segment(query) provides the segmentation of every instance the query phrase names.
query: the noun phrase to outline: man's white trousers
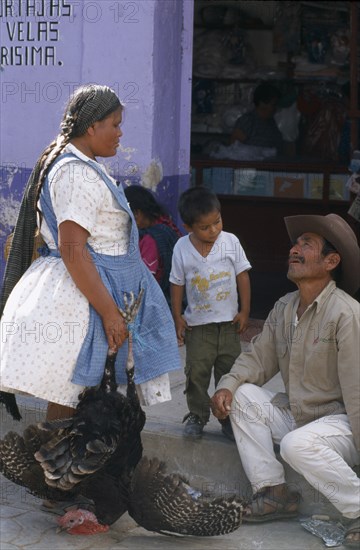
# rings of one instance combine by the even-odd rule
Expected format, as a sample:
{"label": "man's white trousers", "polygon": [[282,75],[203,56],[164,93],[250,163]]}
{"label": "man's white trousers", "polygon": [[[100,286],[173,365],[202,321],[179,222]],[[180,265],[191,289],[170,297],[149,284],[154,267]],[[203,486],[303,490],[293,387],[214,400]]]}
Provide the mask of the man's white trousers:
{"label": "man's white trousers", "polygon": [[347,415],[343,414],[323,417],[297,429],[290,410],[271,405],[271,400],[276,394],[263,388],[250,384],[244,384],[238,388],[234,396],[230,418],[243,467],[255,493],[265,487],[273,486],[285,483],[285,475],[283,466],[277,459],[273,447],[275,443],[280,444],[280,455],[293,469],[301,474],[315,489],[319,491],[347,518],[357,518],[360,514],[360,480],[351,468],[360,463],[360,456],[355,446]]}

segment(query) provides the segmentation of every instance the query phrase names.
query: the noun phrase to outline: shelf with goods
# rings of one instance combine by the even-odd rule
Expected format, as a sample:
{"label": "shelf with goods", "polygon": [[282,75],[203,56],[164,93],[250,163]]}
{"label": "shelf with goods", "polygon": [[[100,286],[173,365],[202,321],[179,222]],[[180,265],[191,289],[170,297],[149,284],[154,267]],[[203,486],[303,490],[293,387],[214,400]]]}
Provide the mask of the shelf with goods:
{"label": "shelf with goods", "polygon": [[259,200],[272,201],[291,201],[305,203],[321,203],[325,206],[336,203],[343,204],[349,201],[349,190],[347,185],[350,175],[348,166],[330,162],[324,163],[315,162],[311,159],[294,161],[285,160],[276,162],[266,161],[257,162],[249,161],[217,160],[211,159],[193,158],[191,163],[192,185],[205,185],[225,199],[246,199],[250,197],[255,197]]}
{"label": "shelf with goods", "polygon": [[[340,118],[345,110],[342,87],[350,78],[347,44],[343,55],[340,44],[337,48],[333,44],[348,37],[349,6],[347,2],[235,2],[219,0],[210,4],[200,0],[195,19],[193,88],[192,143],[192,155],[209,156],[216,141],[223,145],[229,145],[231,132],[237,119],[252,107],[252,94],[259,81],[271,81],[281,90],[284,106],[299,97],[304,107],[309,110],[309,104],[321,104],[328,99],[336,104]],[[280,18],[274,21],[277,6],[286,4],[287,9],[301,14],[299,21],[286,37],[287,42],[284,46]],[[316,26],[306,9],[327,5],[320,25]],[[262,16],[249,21],[248,16],[242,21],[243,9],[254,8],[254,3]],[[303,114],[304,125],[312,123],[314,111]],[[319,39],[323,39],[326,55],[323,59],[319,44]],[[258,22],[262,17],[263,27]],[[205,9],[211,10],[204,16]],[[311,46],[312,39],[317,46]],[[331,14],[330,6],[335,13]],[[330,112],[335,111],[329,106]]]}
{"label": "shelf with goods", "polygon": [[191,159],[192,185],[204,185],[210,187],[217,195],[220,200],[224,229],[237,235],[241,241],[256,273],[283,273],[289,248],[289,243],[284,223],[284,217],[293,215],[310,214],[325,215],[331,212],[344,217],[355,231],[359,231],[353,218],[348,215],[349,203],[348,199],[349,191],[346,186],[350,173],[346,165],[335,163],[320,163],[312,161],[285,161],[281,163],[269,162],[254,162],[205,159]]}
{"label": "shelf with goods", "polygon": [[[192,141],[198,137],[194,134],[209,132],[209,134],[230,135],[236,119],[248,109],[254,88],[261,79],[282,80],[286,79],[286,67],[266,66],[258,63],[254,65],[248,57],[247,63],[231,63],[223,60],[231,58],[232,54],[236,57],[237,48],[236,44],[231,45],[222,43],[222,30],[217,30],[200,36],[195,33],[194,46],[193,93],[192,112]],[[271,30],[253,31],[267,36],[266,43],[271,42]],[[205,37],[203,42],[201,36]],[[231,37],[227,36],[231,42]],[[202,63],[203,58],[206,62]]]}
{"label": "shelf with goods", "polygon": [[[205,185],[216,191],[221,204],[224,229],[238,235],[256,272],[270,273],[283,273],[289,248],[289,242],[284,223],[284,216],[307,214],[325,215],[332,212],[342,216],[357,231],[356,222],[349,214],[349,192],[347,184],[350,174],[348,161],[338,153],[337,147],[340,141],[340,122],[350,119],[352,138],[346,145],[347,154],[360,147],[354,136],[354,127],[359,118],[358,102],[354,95],[359,77],[359,27],[354,25],[355,11],[358,25],[359,2],[241,2],[207,2],[195,0],[195,24],[193,78],[193,95],[191,175],[193,185]],[[293,99],[301,113],[295,147],[289,156],[240,160],[225,158],[215,158],[216,142],[228,146],[233,126],[237,118],[252,106],[252,93],[259,81],[271,81],[279,88],[289,105]],[[325,119],[334,117],[338,107],[338,117],[310,148],[305,139],[318,119],[320,128]],[[257,8],[265,26],[259,24],[241,21],[242,10]],[[222,6],[233,11],[205,13],[196,10],[197,4],[214,8]],[[221,42],[221,25],[228,24],[224,30],[227,37],[225,42]],[[350,89],[347,97],[344,86],[347,82]],[[209,35],[206,39],[204,23],[208,26]],[[212,17],[213,29],[208,25]]]}
{"label": "shelf with goods", "polygon": [[349,117],[351,122],[351,126],[350,130],[351,134],[351,138],[352,151],[360,149],[360,83],[360,73],[359,69],[360,63],[360,38],[359,34],[360,30],[360,2],[350,2],[350,32],[351,36],[350,61],[350,94]]}

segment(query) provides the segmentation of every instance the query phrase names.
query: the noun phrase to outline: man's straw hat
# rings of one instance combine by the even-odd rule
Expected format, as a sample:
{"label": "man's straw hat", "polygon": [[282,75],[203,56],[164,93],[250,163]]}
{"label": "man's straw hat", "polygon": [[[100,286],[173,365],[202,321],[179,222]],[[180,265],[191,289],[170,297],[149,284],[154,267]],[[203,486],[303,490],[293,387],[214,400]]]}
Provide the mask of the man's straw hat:
{"label": "man's straw hat", "polygon": [[319,215],[297,215],[284,218],[286,227],[292,243],[301,235],[308,232],[315,233],[321,236],[331,243],[337,250],[341,258],[341,274],[340,279],[337,283],[337,286],[352,295],[357,291],[360,286],[360,251],[356,236],[354,232],[345,220],[339,216],[331,213],[325,216]]}

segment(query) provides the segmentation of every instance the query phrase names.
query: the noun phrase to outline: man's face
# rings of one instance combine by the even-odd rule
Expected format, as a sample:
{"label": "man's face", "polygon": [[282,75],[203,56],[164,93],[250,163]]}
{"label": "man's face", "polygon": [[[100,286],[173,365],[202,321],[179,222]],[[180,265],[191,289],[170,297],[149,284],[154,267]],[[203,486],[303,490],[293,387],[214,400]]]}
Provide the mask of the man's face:
{"label": "man's face", "polygon": [[321,252],[322,252],[324,241],[322,237],[314,233],[304,233],[298,238],[296,242],[290,250],[288,264],[288,272],[287,277],[296,284],[306,280],[310,281],[314,280],[329,279],[328,256],[324,257]]}

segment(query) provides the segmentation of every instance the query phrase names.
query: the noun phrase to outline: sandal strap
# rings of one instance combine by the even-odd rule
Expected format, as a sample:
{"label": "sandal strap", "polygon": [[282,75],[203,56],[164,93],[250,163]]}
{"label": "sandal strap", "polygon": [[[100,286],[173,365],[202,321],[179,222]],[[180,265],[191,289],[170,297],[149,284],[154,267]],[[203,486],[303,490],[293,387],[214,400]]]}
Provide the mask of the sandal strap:
{"label": "sandal strap", "polygon": [[351,522],[346,530],[345,537],[346,537],[351,534],[360,533],[360,517],[352,521]]}
{"label": "sandal strap", "polygon": [[[267,515],[271,513],[281,512],[286,510],[286,505],[289,503],[288,500],[276,498],[277,497],[270,497],[269,495],[259,494],[254,499],[249,505],[252,510],[252,516],[263,516]],[[266,512],[265,511],[265,503],[266,504],[274,509]]]}

